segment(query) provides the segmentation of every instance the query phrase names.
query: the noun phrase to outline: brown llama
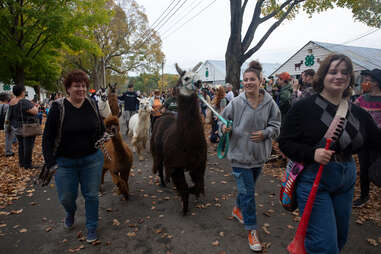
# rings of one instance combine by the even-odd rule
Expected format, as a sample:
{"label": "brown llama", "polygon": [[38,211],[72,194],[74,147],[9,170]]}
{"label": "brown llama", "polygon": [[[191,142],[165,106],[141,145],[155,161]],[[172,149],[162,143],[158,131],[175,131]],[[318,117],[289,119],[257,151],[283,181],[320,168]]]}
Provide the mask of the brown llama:
{"label": "brown llama", "polygon": [[[201,86],[201,80],[195,80],[196,76],[195,72],[201,64],[200,62],[191,72],[182,71],[176,63],[176,69],[180,75],[178,83],[179,93],[176,98],[177,102],[177,116],[168,113],[161,116],[154,124],[151,139],[151,152],[153,156],[153,174],[159,173],[161,184],[164,187],[171,177],[182,200],[182,211],[185,216],[188,210],[189,194],[193,194],[198,198],[200,194],[204,194],[204,179],[207,155],[207,146],[200,114],[200,108],[196,90]],[[188,188],[185,176],[185,171],[189,171],[190,176],[195,186]],[[165,167],[165,179],[164,181],[163,166]]]}
{"label": "brown llama", "polygon": [[101,191],[103,190],[104,178],[106,172],[109,171],[112,177],[113,182],[118,188],[120,193],[123,194],[124,198],[127,199],[129,194],[128,180],[129,178],[130,170],[132,166],[133,156],[131,151],[127,144],[123,140],[119,131],[119,122],[116,116],[111,115],[104,120],[105,126],[107,132],[112,135],[112,139],[105,144],[105,148],[107,152],[111,159],[111,161],[105,153],[104,158],[104,163],[102,175],[101,186]]}
{"label": "brown llama", "polygon": [[114,85],[108,84],[108,100],[112,115],[114,115],[118,117],[120,117],[121,113],[118,103],[118,97],[116,91],[116,89],[117,83],[114,83]]}

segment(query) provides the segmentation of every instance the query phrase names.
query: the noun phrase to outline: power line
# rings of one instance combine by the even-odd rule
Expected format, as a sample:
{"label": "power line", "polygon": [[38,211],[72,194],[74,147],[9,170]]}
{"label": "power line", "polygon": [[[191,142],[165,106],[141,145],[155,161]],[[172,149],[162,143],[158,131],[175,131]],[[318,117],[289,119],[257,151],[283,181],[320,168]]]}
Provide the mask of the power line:
{"label": "power line", "polygon": [[[171,11],[161,20],[165,20],[156,30],[157,31],[159,31],[161,27],[167,23],[179,10],[188,0],[186,0],[169,16],[168,16],[172,11],[181,1],[181,0],[171,9]],[[138,48],[142,46],[147,40],[151,38],[154,33],[155,32],[155,28],[151,28],[150,31],[147,36],[137,47]]]}
{"label": "power line", "polygon": [[177,24],[178,24],[192,13],[192,11],[196,9],[203,1],[204,0],[200,0],[200,1],[196,3],[197,2],[193,2],[197,4],[193,5],[191,5],[190,8],[190,10],[186,12],[186,14],[179,19],[174,22],[175,25],[171,27],[162,33],[162,37],[163,36],[173,29],[176,25]]}
{"label": "power line", "polygon": [[346,44],[360,39],[374,33],[379,30],[381,29],[381,28],[378,28],[374,30],[366,33],[366,34],[361,35],[358,37],[354,39],[341,43],[342,44]]}
{"label": "power line", "polygon": [[164,38],[167,38],[176,32],[181,28],[192,20],[199,15],[205,10],[210,7],[213,3],[217,1],[218,0],[214,0],[195,15],[193,16],[180,26],[174,31]]}
{"label": "power line", "polygon": [[151,26],[153,27],[155,24],[164,14],[176,0],[173,0],[170,4],[162,13],[152,24]]}

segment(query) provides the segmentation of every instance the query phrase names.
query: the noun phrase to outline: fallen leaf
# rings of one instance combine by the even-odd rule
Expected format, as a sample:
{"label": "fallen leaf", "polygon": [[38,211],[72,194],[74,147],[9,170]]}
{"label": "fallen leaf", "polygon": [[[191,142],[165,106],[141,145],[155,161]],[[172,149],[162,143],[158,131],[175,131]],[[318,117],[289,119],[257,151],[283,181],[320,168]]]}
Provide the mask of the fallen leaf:
{"label": "fallen leaf", "polygon": [[294,229],[294,226],[290,225],[286,226],[290,229]]}
{"label": "fallen leaf", "polygon": [[129,237],[135,237],[136,235],[136,233],[134,232],[128,232],[127,235]]}
{"label": "fallen leaf", "polygon": [[219,235],[222,237],[224,237],[224,232],[220,232]]}
{"label": "fallen leaf", "polygon": [[120,223],[117,219],[113,219],[113,225],[115,226],[119,226],[120,224]]}
{"label": "fallen leaf", "polygon": [[49,227],[45,228],[46,233],[47,232],[50,232],[52,229],[52,227]]}
{"label": "fallen leaf", "polygon": [[21,229],[19,231],[20,233],[24,233],[28,231],[26,228]]}
{"label": "fallen leaf", "polygon": [[376,247],[377,245],[378,247],[378,244],[376,240],[371,238],[368,238],[367,240],[369,244]]}
{"label": "fallen leaf", "polygon": [[217,240],[213,242],[212,241],[212,245],[216,247],[219,246],[219,241]]}

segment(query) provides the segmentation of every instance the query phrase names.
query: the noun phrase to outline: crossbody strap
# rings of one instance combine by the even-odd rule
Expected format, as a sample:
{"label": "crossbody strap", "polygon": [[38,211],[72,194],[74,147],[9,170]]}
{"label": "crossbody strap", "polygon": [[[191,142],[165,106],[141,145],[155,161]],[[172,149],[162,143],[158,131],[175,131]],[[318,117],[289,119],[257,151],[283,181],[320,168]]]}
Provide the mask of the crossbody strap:
{"label": "crossbody strap", "polygon": [[335,115],[328,128],[324,136],[324,140],[328,139],[332,139],[335,142],[338,138],[344,129],[347,112],[348,112],[349,104],[347,100],[343,99],[340,103],[337,110]]}

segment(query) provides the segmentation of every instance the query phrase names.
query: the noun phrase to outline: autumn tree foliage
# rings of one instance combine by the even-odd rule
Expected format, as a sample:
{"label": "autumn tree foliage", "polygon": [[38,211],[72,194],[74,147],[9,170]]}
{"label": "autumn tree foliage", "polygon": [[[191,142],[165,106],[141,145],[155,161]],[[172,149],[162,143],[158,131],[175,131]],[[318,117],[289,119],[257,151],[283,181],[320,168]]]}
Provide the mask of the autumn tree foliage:
{"label": "autumn tree foliage", "polygon": [[75,67],[83,70],[88,73],[92,80],[96,89],[103,86],[108,82],[115,80],[127,80],[128,72],[133,71],[135,72],[142,71],[152,72],[159,69],[164,58],[164,54],[161,50],[161,40],[153,30],[149,27],[147,17],[142,8],[133,0],[126,0],[124,4],[123,8],[112,1],[109,1],[106,8],[111,11],[110,23],[98,25],[95,29],[84,32],[80,35],[96,44],[101,51],[72,51],[67,57],[68,63]]}
{"label": "autumn tree foliage", "polygon": [[[253,54],[259,50],[269,37],[285,19],[292,19],[302,11],[310,15],[338,7],[351,9],[355,20],[362,22],[373,27],[381,27],[381,2],[373,0],[257,0],[252,15],[250,23],[246,31],[242,31],[243,19],[249,0],[230,0],[231,26],[230,24],[231,31],[225,56],[226,66],[226,82],[233,84],[235,92],[239,89],[240,81],[240,69],[243,63],[250,58]],[[258,27],[269,22],[273,22],[272,24],[262,37],[256,38],[256,34]],[[255,37],[256,45],[251,45]]]}

